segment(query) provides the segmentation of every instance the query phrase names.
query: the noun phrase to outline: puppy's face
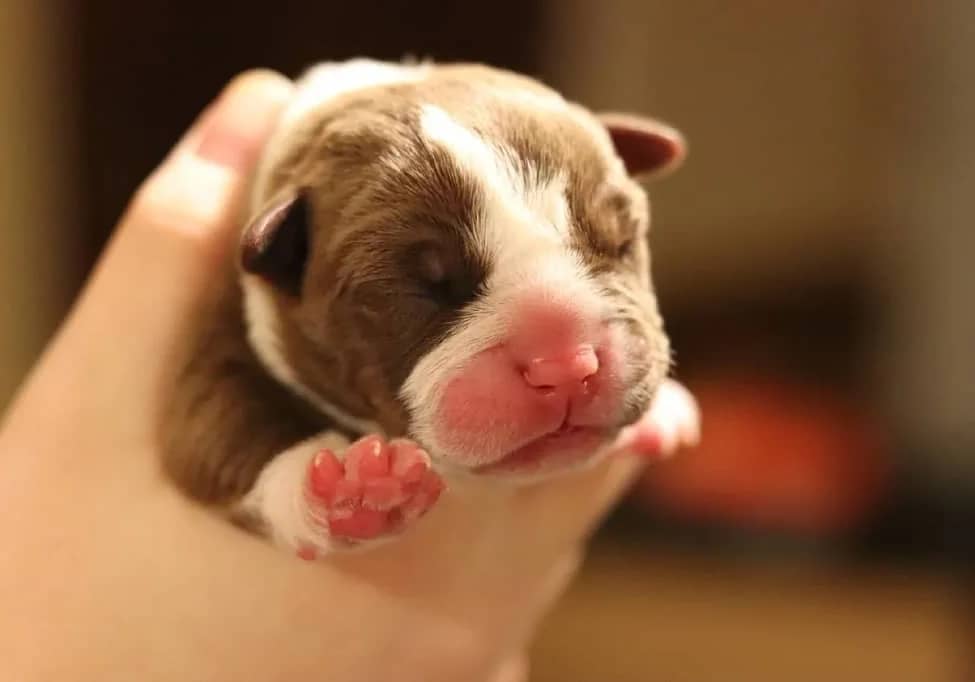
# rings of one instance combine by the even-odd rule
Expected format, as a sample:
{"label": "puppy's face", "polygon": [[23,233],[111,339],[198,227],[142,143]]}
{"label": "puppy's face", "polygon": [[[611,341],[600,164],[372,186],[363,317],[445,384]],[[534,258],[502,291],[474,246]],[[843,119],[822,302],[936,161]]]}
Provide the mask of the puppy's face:
{"label": "puppy's face", "polygon": [[531,80],[479,66],[394,66],[365,61],[313,69],[299,85],[301,93],[270,146],[256,189],[254,217],[242,240],[245,297],[252,344],[271,372],[340,419],[376,421],[387,433],[410,435],[442,461],[482,473],[544,474],[583,462],[643,413],[669,366],[669,350],[650,284],[647,199],[630,174],[663,169],[679,161],[683,145],[675,132],[649,122],[618,118],[603,122]]}

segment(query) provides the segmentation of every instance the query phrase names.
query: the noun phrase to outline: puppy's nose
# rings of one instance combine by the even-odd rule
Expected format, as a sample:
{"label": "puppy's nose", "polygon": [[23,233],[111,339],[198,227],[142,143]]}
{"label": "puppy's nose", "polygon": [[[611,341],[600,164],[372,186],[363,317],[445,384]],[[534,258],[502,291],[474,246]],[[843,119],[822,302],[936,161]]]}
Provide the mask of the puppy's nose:
{"label": "puppy's nose", "polygon": [[535,356],[524,362],[523,377],[531,387],[541,389],[550,389],[580,386],[590,377],[599,371],[599,360],[592,346],[588,344],[582,344],[566,354]]}

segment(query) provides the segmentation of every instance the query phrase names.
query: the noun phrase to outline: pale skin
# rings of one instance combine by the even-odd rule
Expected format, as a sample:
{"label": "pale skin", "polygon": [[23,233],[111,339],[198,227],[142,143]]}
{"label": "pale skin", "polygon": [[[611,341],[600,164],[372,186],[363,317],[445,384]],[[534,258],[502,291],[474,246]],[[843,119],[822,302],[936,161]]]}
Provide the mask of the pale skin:
{"label": "pale skin", "polygon": [[[291,92],[290,82],[264,71],[239,76],[138,190],[75,308],[21,390],[0,427],[0,538],[0,678],[15,680],[399,680],[518,680],[524,676],[523,652],[538,621],[574,571],[588,535],[639,472],[645,458],[619,454],[587,472],[504,493],[447,491],[432,513],[394,542],[316,562],[305,562],[240,531],[183,498],[161,475],[155,432],[162,386],[194,312],[204,301],[215,270],[231,264],[246,182],[265,138]],[[668,428],[669,412],[657,411],[661,451],[671,452],[694,435]]]}

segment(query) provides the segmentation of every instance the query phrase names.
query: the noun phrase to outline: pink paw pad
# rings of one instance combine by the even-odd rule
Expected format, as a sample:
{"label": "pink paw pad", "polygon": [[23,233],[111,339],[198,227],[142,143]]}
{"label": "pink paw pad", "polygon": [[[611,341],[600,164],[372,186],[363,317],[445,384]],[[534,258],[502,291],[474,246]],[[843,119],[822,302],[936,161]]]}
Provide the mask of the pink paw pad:
{"label": "pink paw pad", "polygon": [[437,500],[444,487],[442,480],[431,468],[428,456],[414,443],[403,440],[385,441],[377,436],[367,436],[352,444],[342,460],[329,450],[319,452],[310,465],[308,476],[308,494],[316,519],[326,526],[331,536],[353,540],[373,539],[398,532],[408,523],[425,514]]}

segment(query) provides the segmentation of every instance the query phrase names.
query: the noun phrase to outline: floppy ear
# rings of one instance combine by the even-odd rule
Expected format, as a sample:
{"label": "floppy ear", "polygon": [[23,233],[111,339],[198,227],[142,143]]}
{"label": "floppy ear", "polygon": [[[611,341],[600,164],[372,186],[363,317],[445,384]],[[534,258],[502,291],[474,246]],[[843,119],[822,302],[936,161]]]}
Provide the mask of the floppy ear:
{"label": "floppy ear", "polygon": [[686,154],[686,144],[682,135],[676,130],[662,123],[652,119],[624,113],[606,112],[597,116],[608,131],[617,153],[622,159],[629,174],[637,178],[661,177],[668,174],[681,165]]}
{"label": "floppy ear", "polygon": [[245,272],[259,276],[289,296],[300,297],[309,248],[309,212],[308,201],[303,191],[296,189],[284,193],[273,200],[252,219],[242,235],[240,259],[242,268]]}

